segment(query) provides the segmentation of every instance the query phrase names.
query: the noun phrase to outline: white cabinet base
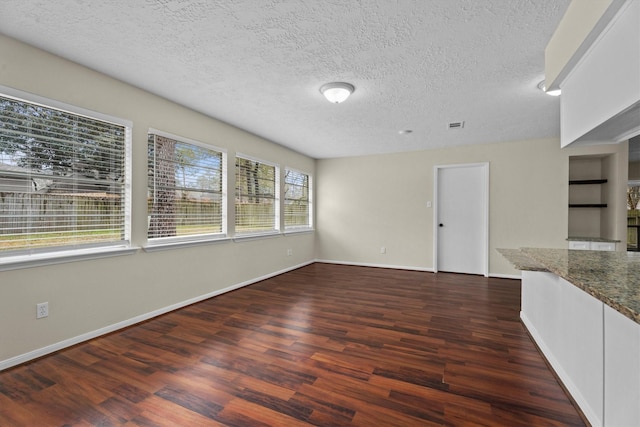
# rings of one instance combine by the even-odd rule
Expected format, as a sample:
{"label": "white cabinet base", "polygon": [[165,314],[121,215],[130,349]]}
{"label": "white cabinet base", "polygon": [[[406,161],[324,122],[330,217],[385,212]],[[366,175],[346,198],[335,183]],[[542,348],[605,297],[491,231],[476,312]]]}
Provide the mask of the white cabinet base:
{"label": "white cabinet base", "polygon": [[522,271],[522,290],[521,319],[539,348],[569,393],[593,426],[617,427],[640,426],[640,325],[553,273],[533,271]]}
{"label": "white cabinet base", "polygon": [[605,305],[604,310],[604,361],[605,365],[604,376],[604,400],[604,426],[640,426],[640,325],[609,307]]}
{"label": "white cabinet base", "polygon": [[594,426],[603,426],[603,379],[604,375],[603,348],[603,303],[553,273],[544,272],[522,271],[522,305],[521,318],[532,337],[563,384],[589,421]]}

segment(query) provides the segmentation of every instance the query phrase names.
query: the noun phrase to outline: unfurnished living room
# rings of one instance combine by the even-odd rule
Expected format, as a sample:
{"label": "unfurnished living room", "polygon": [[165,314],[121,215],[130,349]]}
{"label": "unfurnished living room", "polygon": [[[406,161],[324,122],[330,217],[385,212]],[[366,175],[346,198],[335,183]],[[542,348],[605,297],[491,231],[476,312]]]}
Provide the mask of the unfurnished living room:
{"label": "unfurnished living room", "polygon": [[640,423],[640,257],[638,250],[640,109],[640,0],[105,0],[1,0],[0,5],[0,426],[427,426],[444,425],[637,427]]}

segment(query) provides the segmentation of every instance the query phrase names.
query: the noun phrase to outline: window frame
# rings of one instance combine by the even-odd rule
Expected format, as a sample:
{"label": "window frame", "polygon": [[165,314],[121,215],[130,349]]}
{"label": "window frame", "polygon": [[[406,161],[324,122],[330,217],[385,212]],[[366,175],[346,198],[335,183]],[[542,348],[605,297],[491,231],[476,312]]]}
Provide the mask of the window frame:
{"label": "window frame", "polygon": [[313,205],[313,176],[307,172],[291,167],[286,167],[282,170],[284,171],[284,176],[282,189],[283,193],[282,198],[284,204],[286,205],[287,198],[286,197],[286,185],[287,187],[286,177],[287,171],[289,171],[307,176],[308,182],[308,190],[307,210],[308,221],[306,225],[295,225],[287,226],[286,221],[286,214],[283,208],[283,228],[285,233],[291,233],[312,231],[314,228]]}
{"label": "window frame", "polygon": [[[149,219],[151,214],[147,209],[146,245],[142,248],[147,252],[187,246],[191,246],[221,242],[228,240],[228,193],[227,189],[228,181],[228,157],[227,150],[223,148],[196,140],[153,128],[149,128],[147,135],[155,135],[170,139],[182,143],[191,145],[220,153],[222,158],[221,171],[221,217],[222,221],[221,226],[221,232],[217,233],[207,233],[179,236],[174,236],[149,238]],[[147,178],[147,191],[149,191],[149,182]]]}
{"label": "window frame", "polygon": [[[279,164],[261,159],[257,157],[237,152],[234,158],[234,240],[245,239],[249,239],[259,237],[267,237],[281,234],[281,209],[280,204],[281,198],[280,173],[281,169]],[[237,217],[235,213],[239,195],[237,191],[237,171],[236,160],[238,158],[266,165],[274,168],[274,195],[273,199],[274,211],[274,215],[273,220],[274,228],[269,230],[253,231],[243,231],[239,232],[237,229]]]}
{"label": "window frame", "polygon": [[21,102],[37,105],[44,108],[59,110],[73,115],[80,116],[93,120],[111,123],[124,128],[124,150],[123,157],[124,161],[122,193],[123,201],[123,220],[122,239],[108,242],[100,242],[88,244],[79,244],[75,243],[29,249],[19,249],[6,253],[0,252],[0,271],[69,262],[86,259],[90,259],[132,254],[137,252],[138,248],[131,245],[131,232],[132,202],[131,195],[132,173],[132,143],[133,125],[132,121],[113,116],[6,86],[0,85],[0,95],[6,98]]}

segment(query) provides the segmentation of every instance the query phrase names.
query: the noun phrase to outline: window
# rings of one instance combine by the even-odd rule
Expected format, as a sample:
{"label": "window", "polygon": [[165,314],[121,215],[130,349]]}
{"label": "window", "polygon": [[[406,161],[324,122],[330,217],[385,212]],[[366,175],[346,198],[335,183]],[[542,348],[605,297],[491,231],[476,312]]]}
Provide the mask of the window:
{"label": "window", "polygon": [[225,154],[192,141],[176,137],[153,130],[148,137],[148,203],[149,221],[148,236],[149,240],[169,238],[192,238],[196,236],[208,236],[225,233],[226,229],[225,164]]}
{"label": "window", "polygon": [[53,248],[76,249],[88,247],[129,244],[129,229],[128,156],[130,141],[130,123],[28,95],[29,100],[37,99],[37,103],[1,94],[0,99],[0,253],[14,255],[50,252]]}
{"label": "window", "polygon": [[285,174],[284,201],[284,219],[285,229],[308,228],[312,227],[311,204],[311,193],[310,176],[304,173],[289,169],[286,169]]}
{"label": "window", "polygon": [[242,157],[236,157],[236,176],[235,225],[236,233],[260,233],[277,231],[279,227],[279,201],[277,196],[279,187],[277,167],[260,161]]}

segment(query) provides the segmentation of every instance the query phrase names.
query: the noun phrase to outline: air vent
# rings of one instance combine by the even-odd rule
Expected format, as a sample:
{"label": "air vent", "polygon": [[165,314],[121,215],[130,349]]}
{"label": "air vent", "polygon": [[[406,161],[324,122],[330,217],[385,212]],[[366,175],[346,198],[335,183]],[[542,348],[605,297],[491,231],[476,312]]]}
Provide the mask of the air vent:
{"label": "air vent", "polygon": [[464,121],[459,121],[457,122],[450,122],[448,125],[448,129],[452,130],[455,129],[460,129],[464,127]]}

